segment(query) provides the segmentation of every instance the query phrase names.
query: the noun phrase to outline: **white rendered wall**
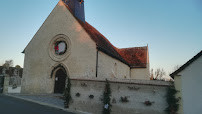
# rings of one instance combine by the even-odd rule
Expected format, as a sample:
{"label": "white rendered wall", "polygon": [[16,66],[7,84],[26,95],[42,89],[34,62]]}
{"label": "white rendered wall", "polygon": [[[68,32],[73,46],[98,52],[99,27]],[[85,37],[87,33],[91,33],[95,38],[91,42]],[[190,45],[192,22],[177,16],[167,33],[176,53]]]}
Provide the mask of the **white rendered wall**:
{"label": "white rendered wall", "polygon": [[149,65],[148,63],[146,68],[132,68],[131,71],[131,79],[135,79],[146,80],[150,80],[149,66]]}
{"label": "white rendered wall", "polygon": [[182,92],[183,106],[183,110],[184,114],[200,114],[202,110],[202,82],[202,56],[196,60],[190,65],[178,74],[181,75],[182,83]]}
{"label": "white rendered wall", "polygon": [[110,78],[115,80],[118,79],[130,79],[130,67],[116,59],[113,58],[100,51],[98,53],[98,74],[97,78],[100,79]]}
{"label": "white rendered wall", "polygon": [[21,87],[14,88],[12,87],[8,87],[8,93],[20,93],[21,91]]}

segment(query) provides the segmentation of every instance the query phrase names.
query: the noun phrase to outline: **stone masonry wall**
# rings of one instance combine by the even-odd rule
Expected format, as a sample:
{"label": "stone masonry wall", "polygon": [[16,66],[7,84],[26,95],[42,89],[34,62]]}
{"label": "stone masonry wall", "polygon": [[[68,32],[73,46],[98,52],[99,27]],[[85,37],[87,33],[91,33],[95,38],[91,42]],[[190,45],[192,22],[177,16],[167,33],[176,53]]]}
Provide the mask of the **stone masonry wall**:
{"label": "stone masonry wall", "polygon": [[[132,83],[130,82],[110,82],[110,85],[112,93],[111,99],[112,109],[112,114],[132,114],[130,113],[137,114],[135,113],[142,114],[147,114],[151,113],[156,114],[161,114],[165,113],[164,111],[167,106],[165,95],[166,95],[166,89],[169,85],[170,84],[166,82],[152,81],[140,81],[136,80],[136,81]],[[72,79],[71,82],[72,86],[71,87],[71,95],[73,100],[70,104],[70,109],[75,110],[79,110],[96,114],[101,114],[103,105],[102,101],[101,101],[103,93],[105,86],[105,82],[103,81],[92,81],[88,80],[88,81]],[[122,97],[126,97],[128,98],[128,102],[121,102],[120,98]],[[147,106],[143,103],[146,101],[151,101],[153,105]],[[89,98],[90,95],[93,95],[95,97],[93,99]],[[76,92],[80,94],[80,97],[76,96]]]}

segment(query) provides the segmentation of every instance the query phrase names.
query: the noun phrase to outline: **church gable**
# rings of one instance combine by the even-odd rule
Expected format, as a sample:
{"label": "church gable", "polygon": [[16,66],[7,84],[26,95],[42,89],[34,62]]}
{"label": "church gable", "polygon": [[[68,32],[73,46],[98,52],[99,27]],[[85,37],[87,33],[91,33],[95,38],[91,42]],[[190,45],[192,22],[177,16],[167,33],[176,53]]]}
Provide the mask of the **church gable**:
{"label": "church gable", "polygon": [[[62,1],[59,1],[59,2],[45,21],[33,38],[25,49],[25,56],[26,56],[25,60],[29,60],[28,63],[35,61],[35,62],[42,61],[41,63],[45,62],[49,64],[53,62],[50,61],[57,62],[61,62],[67,59],[72,64],[73,64],[84,71],[86,70],[84,68],[85,64],[77,64],[82,62],[79,61],[85,62],[89,62],[89,66],[96,66],[91,61],[95,62],[96,57],[96,45],[95,43],[86,32],[80,24],[72,14],[72,13]],[[59,44],[63,42],[64,41],[65,44],[67,49],[64,55],[58,55],[56,49],[55,51],[57,42]]]}
{"label": "church gable", "polygon": [[[36,93],[39,92],[52,93],[52,86],[54,83],[52,78],[50,78],[52,70],[58,65],[62,63],[67,70],[69,77],[79,78],[83,76],[84,77],[91,77],[95,76],[96,72],[96,45],[95,43],[86,32],[61,0],[56,6],[40,28],[34,36],[30,42],[25,49],[24,53],[25,53],[24,67],[23,76],[23,81],[24,79],[22,91],[27,91],[25,92],[31,91],[34,87],[38,87],[38,85],[43,86],[43,88],[34,89]],[[43,83],[48,83],[44,86]]]}
{"label": "church gable", "polygon": [[[71,38],[75,37],[75,36],[80,39],[75,39],[82,44],[90,46],[95,45],[95,44],[92,39],[91,39],[83,28],[79,23],[72,13],[71,10],[68,9],[64,2],[60,1],[59,1],[55,8],[53,10],[50,14],[37,32],[31,40],[23,51],[23,53],[24,53],[29,50],[29,51],[33,51],[34,47],[38,45],[45,45],[41,48],[46,47],[48,47],[50,40],[55,36],[59,34],[64,34]],[[88,44],[89,43],[91,44]],[[30,49],[31,48],[33,49]]]}

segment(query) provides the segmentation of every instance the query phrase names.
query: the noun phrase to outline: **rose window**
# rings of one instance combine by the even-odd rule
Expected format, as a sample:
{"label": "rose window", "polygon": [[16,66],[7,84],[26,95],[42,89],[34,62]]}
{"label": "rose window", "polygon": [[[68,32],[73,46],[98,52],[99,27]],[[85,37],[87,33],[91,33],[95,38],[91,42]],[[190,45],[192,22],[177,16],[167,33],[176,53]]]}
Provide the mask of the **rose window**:
{"label": "rose window", "polygon": [[67,48],[67,44],[63,41],[57,41],[55,44],[55,48],[54,46],[55,50],[55,54],[60,55],[62,55],[66,52]]}

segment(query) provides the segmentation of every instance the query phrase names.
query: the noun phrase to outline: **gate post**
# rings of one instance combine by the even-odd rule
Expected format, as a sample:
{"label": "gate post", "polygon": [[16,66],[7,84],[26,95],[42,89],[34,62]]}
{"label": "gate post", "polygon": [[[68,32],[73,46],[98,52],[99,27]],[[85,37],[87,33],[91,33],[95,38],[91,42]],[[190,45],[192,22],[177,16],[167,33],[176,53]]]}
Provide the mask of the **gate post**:
{"label": "gate post", "polygon": [[5,76],[4,77],[4,82],[3,89],[3,93],[8,93],[9,80],[11,78],[7,75]]}
{"label": "gate post", "polygon": [[4,76],[2,75],[0,75],[0,93],[3,93],[4,83]]}

